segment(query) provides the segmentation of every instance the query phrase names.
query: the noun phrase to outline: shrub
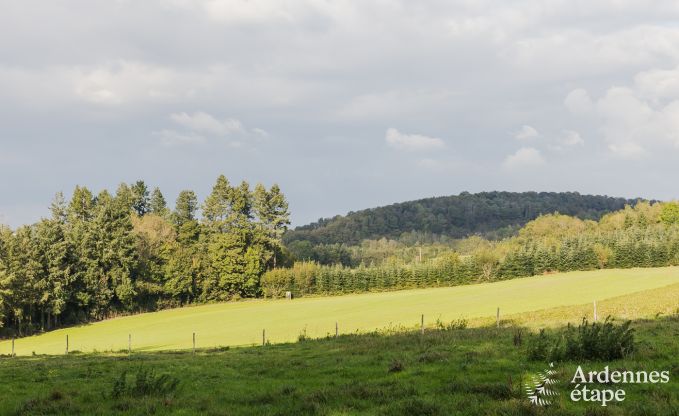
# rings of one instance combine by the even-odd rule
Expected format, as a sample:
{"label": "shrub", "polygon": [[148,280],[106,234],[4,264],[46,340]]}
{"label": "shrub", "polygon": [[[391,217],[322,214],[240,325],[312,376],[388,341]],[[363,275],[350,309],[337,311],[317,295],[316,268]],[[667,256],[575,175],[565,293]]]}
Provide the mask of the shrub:
{"label": "shrub", "polygon": [[437,329],[442,330],[459,330],[466,329],[468,325],[468,321],[465,319],[458,319],[454,321],[448,322],[450,323],[445,323],[438,318],[435,325]]}
{"label": "shrub", "polygon": [[631,320],[617,326],[611,317],[607,317],[603,323],[589,323],[585,318],[577,328],[570,325],[553,336],[548,336],[542,329],[538,336],[531,339],[527,348],[528,357],[532,360],[542,360],[557,361],[583,359],[588,360],[612,360],[624,358],[634,350],[634,330],[630,328]]}
{"label": "shrub", "polygon": [[124,396],[134,396],[138,397],[147,396],[161,396],[169,394],[175,391],[179,384],[179,379],[167,374],[156,374],[153,369],[149,370],[140,368],[134,377],[132,382],[128,382],[127,372],[123,371],[113,384],[111,394],[111,398],[118,398]]}

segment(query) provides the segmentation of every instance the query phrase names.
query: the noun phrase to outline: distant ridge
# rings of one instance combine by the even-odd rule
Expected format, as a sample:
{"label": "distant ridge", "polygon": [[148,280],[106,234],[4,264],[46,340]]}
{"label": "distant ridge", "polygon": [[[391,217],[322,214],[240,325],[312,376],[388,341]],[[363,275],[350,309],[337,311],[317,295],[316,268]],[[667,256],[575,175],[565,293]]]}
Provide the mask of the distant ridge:
{"label": "distant ridge", "polygon": [[540,215],[557,212],[585,219],[597,220],[606,213],[622,209],[627,205],[634,205],[643,199],[629,199],[595,195],[582,195],[576,192],[494,192],[474,193],[463,192],[458,195],[428,198],[398,203],[376,208],[372,208],[320,220],[287,232],[283,239],[288,243],[295,241],[308,241],[313,244],[331,244],[335,243],[356,244],[365,239],[396,238],[407,232],[418,232],[460,238],[474,234],[485,234],[512,227],[519,227]]}

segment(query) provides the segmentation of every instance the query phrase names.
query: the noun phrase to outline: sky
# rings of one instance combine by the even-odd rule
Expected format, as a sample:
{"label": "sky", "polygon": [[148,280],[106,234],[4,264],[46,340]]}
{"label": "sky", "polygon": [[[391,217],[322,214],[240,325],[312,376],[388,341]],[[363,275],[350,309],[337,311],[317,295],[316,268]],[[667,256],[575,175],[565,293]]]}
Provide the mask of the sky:
{"label": "sky", "polygon": [[308,0],[71,0],[0,0],[0,222],[15,227],[48,215],[48,205],[58,190],[69,196],[76,184],[98,191],[142,179],[151,187],[159,186],[171,205],[181,189],[193,189],[202,200],[222,173],[233,182],[279,184],[289,200],[294,226],[359,209],[426,197],[480,191],[566,191],[668,200],[679,197],[679,5],[674,1],[643,2],[619,0],[508,1]]}

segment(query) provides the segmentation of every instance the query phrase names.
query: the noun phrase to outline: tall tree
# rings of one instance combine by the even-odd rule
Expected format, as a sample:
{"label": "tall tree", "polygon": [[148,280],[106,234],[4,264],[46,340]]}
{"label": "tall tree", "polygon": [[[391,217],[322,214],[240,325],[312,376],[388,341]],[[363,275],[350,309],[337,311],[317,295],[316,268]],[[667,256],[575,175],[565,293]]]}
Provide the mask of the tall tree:
{"label": "tall tree", "polygon": [[176,202],[174,216],[176,224],[181,225],[187,222],[195,220],[198,206],[197,198],[194,192],[190,190],[182,190],[179,194]]}
{"label": "tall tree", "polygon": [[157,187],[152,191],[149,206],[150,212],[159,216],[164,217],[168,214],[168,210],[166,201],[160,189]]}
{"label": "tall tree", "polygon": [[67,210],[67,214],[72,221],[86,221],[92,218],[95,201],[92,192],[85,187],[76,186]]}
{"label": "tall tree", "polygon": [[253,205],[255,213],[259,222],[259,227],[265,245],[271,253],[274,268],[277,262],[277,258],[281,250],[280,242],[283,234],[290,223],[289,217],[288,204],[278,185],[274,184],[268,192],[262,184],[258,184],[255,188],[253,195]]}
{"label": "tall tree", "polygon": [[227,220],[232,213],[235,194],[236,190],[231,187],[229,181],[224,175],[219,175],[210,195],[206,199],[203,205],[203,217],[205,224],[217,231],[223,231]]}
{"label": "tall tree", "polygon": [[138,214],[136,215],[143,216],[151,210],[149,196],[149,191],[144,181],[142,180],[137,180],[131,187],[132,209]]}

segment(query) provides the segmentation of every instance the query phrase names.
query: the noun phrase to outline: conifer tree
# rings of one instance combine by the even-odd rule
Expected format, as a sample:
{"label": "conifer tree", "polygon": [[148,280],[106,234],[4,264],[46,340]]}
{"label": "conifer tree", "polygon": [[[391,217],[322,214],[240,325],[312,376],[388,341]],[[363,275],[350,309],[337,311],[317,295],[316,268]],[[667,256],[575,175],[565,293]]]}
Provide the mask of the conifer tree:
{"label": "conifer tree", "polygon": [[132,208],[138,216],[143,216],[148,213],[151,209],[150,205],[149,192],[148,188],[143,180],[137,180],[131,187],[131,204]]}
{"label": "conifer tree", "polygon": [[187,222],[195,220],[196,213],[198,206],[197,198],[194,192],[190,190],[184,190],[180,192],[176,201],[174,216],[175,223],[180,226]]}
{"label": "conifer tree", "polygon": [[167,203],[160,189],[157,187],[152,190],[149,205],[149,212],[157,215],[162,217],[166,217],[168,213]]}

